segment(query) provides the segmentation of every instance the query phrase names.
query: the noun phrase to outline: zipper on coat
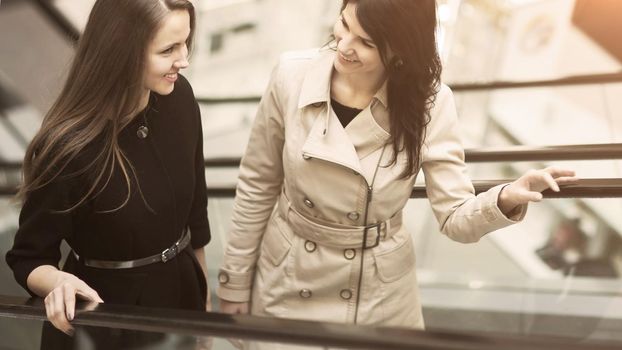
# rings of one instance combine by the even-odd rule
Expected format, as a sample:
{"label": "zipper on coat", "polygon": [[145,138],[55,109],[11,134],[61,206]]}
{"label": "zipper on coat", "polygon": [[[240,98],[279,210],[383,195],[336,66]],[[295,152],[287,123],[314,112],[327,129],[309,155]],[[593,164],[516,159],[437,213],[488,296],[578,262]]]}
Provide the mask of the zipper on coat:
{"label": "zipper on coat", "polygon": [[[367,182],[367,179],[358,171],[342,163],[316,156],[311,153],[304,152],[304,154],[316,159],[328,162],[345,168],[352,171],[355,171],[358,176],[363,180],[367,188],[364,215],[364,227],[368,226],[368,219],[369,207],[372,200],[373,186],[381,160],[382,160],[386,146],[383,147],[375,169],[371,184]],[[361,252],[360,257],[360,263],[358,279],[356,292],[355,311],[353,323],[358,324],[358,313],[360,302],[361,291],[363,276],[365,246],[366,234],[363,237],[363,242],[360,248]]]}

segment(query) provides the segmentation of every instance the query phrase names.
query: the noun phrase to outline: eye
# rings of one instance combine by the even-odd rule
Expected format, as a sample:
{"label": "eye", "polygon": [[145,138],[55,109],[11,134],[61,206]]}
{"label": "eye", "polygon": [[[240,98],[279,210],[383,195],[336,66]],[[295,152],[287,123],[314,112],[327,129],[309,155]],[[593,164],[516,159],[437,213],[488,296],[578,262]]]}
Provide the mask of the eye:
{"label": "eye", "polygon": [[376,46],[369,42],[365,40],[362,40],[363,45],[369,48],[376,48]]}
{"label": "eye", "polygon": [[340,20],[343,26],[347,29],[349,29],[349,27],[347,23],[343,17],[342,15],[340,18]]}
{"label": "eye", "polygon": [[172,53],[175,47],[176,46],[172,46],[162,51],[161,54],[168,54]]}

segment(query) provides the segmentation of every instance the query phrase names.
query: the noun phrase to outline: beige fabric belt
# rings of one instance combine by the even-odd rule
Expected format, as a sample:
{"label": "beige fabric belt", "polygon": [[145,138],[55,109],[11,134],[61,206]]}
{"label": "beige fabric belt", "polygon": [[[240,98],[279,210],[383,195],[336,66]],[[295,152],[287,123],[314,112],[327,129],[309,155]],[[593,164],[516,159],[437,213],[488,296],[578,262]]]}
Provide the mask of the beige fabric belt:
{"label": "beige fabric belt", "polygon": [[387,220],[365,226],[333,227],[314,222],[310,219],[304,216],[293,208],[283,192],[280,196],[277,206],[279,213],[290,226],[295,234],[305,239],[327,246],[346,249],[349,248],[362,248],[367,249],[375,247],[382,241],[390,238],[402,227],[402,212],[400,211],[391,218]]}

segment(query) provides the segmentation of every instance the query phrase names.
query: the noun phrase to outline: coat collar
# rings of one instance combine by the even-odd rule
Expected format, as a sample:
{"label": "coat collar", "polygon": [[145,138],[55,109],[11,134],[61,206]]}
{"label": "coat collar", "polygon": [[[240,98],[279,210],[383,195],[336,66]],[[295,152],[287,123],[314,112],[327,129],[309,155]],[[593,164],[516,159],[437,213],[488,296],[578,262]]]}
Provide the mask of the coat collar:
{"label": "coat collar", "polygon": [[[346,166],[368,177],[366,172],[362,172],[360,160],[368,156],[386,144],[391,136],[385,129],[389,127],[386,93],[386,82],[375,95],[372,103],[368,106],[344,129],[330,106],[330,87],[335,53],[331,51],[323,52],[313,61],[304,78],[298,103],[299,108],[311,107],[323,111],[316,119],[303,147],[303,153]],[[386,121],[383,129],[376,119]]]}
{"label": "coat collar", "polygon": [[[298,103],[298,108],[303,108],[309,105],[320,103],[329,103],[330,99],[330,90],[333,67],[335,56],[335,52],[331,50],[319,51],[319,55],[311,64],[311,66],[306,73],[303,81]],[[387,85],[386,81],[379,90],[375,94],[373,100],[380,102],[385,109],[388,109],[387,96]]]}

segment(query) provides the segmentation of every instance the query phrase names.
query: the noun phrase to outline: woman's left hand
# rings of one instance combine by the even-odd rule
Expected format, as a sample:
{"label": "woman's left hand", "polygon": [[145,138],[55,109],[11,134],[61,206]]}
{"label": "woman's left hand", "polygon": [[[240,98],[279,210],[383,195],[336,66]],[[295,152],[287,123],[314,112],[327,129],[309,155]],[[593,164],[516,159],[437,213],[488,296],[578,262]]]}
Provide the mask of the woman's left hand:
{"label": "woman's left hand", "polygon": [[560,191],[559,185],[567,184],[576,182],[578,179],[575,175],[575,171],[553,167],[548,167],[540,170],[529,170],[519,178],[503,188],[499,195],[498,204],[499,208],[506,216],[519,206],[532,202],[538,202],[542,200],[543,196],[541,192],[547,189],[550,189],[556,192]]}

